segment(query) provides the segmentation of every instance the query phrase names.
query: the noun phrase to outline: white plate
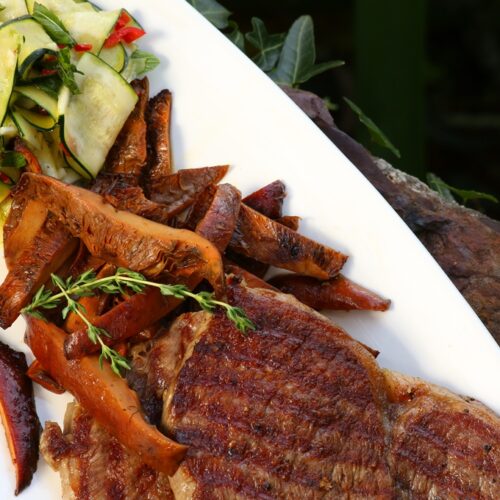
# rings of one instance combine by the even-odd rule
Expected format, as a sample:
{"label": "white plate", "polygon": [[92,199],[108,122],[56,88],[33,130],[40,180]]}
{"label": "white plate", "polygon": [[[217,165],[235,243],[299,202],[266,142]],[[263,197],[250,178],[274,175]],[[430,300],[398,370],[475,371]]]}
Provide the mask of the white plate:
{"label": "white plate", "polygon": [[[152,92],[167,87],[174,91],[173,142],[176,168],[181,168],[230,163],[233,167],[226,180],[233,182],[245,193],[278,178],[286,182],[289,194],[286,204],[286,213],[303,216],[301,231],[350,255],[345,271],[348,276],[392,299],[393,305],[388,313],[366,313],[332,314],[333,318],[357,338],[381,351],[379,358],[381,365],[435,382],[458,392],[478,398],[495,410],[500,412],[500,350],[481,322],[433,259],[388,204],[359,172],[299,109],[248,59],[209,23],[183,0],[122,0],[119,4],[129,9],[147,29],[148,35],[140,46],[161,56],[162,64],[151,76]],[[41,461],[32,485],[19,498],[39,500],[60,498],[59,478]],[[68,397],[57,397],[36,388],[38,412],[43,423],[48,419],[61,422]],[[3,434],[0,431],[0,499],[13,498],[14,483],[13,472]],[[21,319],[1,339],[26,352],[22,342],[23,328]],[[103,8],[116,8],[116,0],[99,1]]]}

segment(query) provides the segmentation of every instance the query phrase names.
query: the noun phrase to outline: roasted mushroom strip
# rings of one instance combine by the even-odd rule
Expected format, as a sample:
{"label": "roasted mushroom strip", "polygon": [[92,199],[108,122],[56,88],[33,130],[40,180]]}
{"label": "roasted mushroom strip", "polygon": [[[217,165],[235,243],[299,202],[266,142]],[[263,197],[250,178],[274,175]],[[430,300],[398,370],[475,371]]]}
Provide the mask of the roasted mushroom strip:
{"label": "roasted mushroom strip", "polygon": [[56,326],[43,320],[28,315],[27,320],[28,325],[26,340],[33,353],[42,366],[53,379],[74,395],[77,399],[92,415],[103,426],[122,443],[135,452],[148,464],[157,470],[170,474],[176,470],[187,448],[170,440],[145,421],[141,411],[140,403],[136,395],[128,386],[125,380],[117,376],[106,363],[101,367],[97,356],[87,357],[80,360],[69,361],[65,358],[63,346],[66,334]]}
{"label": "roasted mushroom strip", "polygon": [[25,356],[0,342],[0,411],[16,475],[16,486],[15,491],[16,495],[30,484],[38,463],[38,446],[41,427],[36,413],[32,382],[26,375],[27,367]]}

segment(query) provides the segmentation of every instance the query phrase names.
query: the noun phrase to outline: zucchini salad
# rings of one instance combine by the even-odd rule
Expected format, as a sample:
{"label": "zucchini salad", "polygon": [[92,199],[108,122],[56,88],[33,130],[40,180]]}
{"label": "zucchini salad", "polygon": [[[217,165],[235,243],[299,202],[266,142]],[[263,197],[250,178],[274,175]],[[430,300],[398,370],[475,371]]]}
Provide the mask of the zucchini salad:
{"label": "zucchini salad", "polygon": [[156,67],[159,62],[155,56],[139,49],[134,43],[146,33],[141,25],[124,8],[106,12],[88,1],[68,0],[0,0],[0,202],[4,205],[8,202],[10,191],[20,177],[21,170],[26,164],[26,157],[22,153],[23,144],[32,152],[42,173],[70,183],[93,179],[103,166],[107,155],[138,98],[130,82]]}

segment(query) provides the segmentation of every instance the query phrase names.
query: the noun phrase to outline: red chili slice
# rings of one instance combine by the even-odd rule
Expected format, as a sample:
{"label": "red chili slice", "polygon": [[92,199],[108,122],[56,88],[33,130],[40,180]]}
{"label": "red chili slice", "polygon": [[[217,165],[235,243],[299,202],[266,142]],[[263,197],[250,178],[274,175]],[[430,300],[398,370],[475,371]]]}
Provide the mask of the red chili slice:
{"label": "red chili slice", "polygon": [[57,70],[55,69],[51,69],[43,68],[42,70],[41,68],[40,74],[44,76],[48,76],[53,75],[57,73]]}
{"label": "red chili slice", "polygon": [[145,34],[145,31],[139,28],[135,27],[124,27],[112,33],[104,43],[104,47],[110,48],[115,46],[122,41],[126,43],[132,43]]}
{"label": "red chili slice", "polygon": [[11,179],[5,174],[2,172],[0,172],[0,181],[5,184],[8,185],[12,185],[13,183]]}
{"label": "red chili slice", "polygon": [[74,50],[77,52],[86,52],[92,50],[92,44],[86,43],[82,44],[77,44],[74,46]]}
{"label": "red chili slice", "polygon": [[64,143],[61,142],[59,145],[59,149],[63,152],[64,155],[69,156],[70,156],[70,153],[64,144]]}
{"label": "red chili slice", "polygon": [[114,30],[116,31],[126,26],[130,23],[131,19],[131,18],[128,13],[124,10],[123,10],[120,15],[115,25]]}

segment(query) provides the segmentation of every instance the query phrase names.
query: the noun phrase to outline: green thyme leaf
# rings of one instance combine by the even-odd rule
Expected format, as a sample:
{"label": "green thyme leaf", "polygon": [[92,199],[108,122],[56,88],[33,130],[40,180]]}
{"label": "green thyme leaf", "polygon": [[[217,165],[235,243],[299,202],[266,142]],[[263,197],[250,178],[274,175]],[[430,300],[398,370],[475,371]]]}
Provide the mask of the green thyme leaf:
{"label": "green thyme leaf", "polygon": [[61,20],[52,12],[43,5],[35,2],[33,13],[32,15],[37,22],[40,23],[48,35],[58,44],[66,45],[71,47],[75,45],[75,41],[68,32]]}
{"label": "green thyme leaf", "polygon": [[355,114],[357,115],[360,122],[366,126],[368,130],[373,141],[379,145],[388,149],[398,158],[401,158],[401,155],[399,151],[382,131],[371,119],[367,117],[359,107],[355,103],[348,99],[349,98],[344,97],[344,100]]}

